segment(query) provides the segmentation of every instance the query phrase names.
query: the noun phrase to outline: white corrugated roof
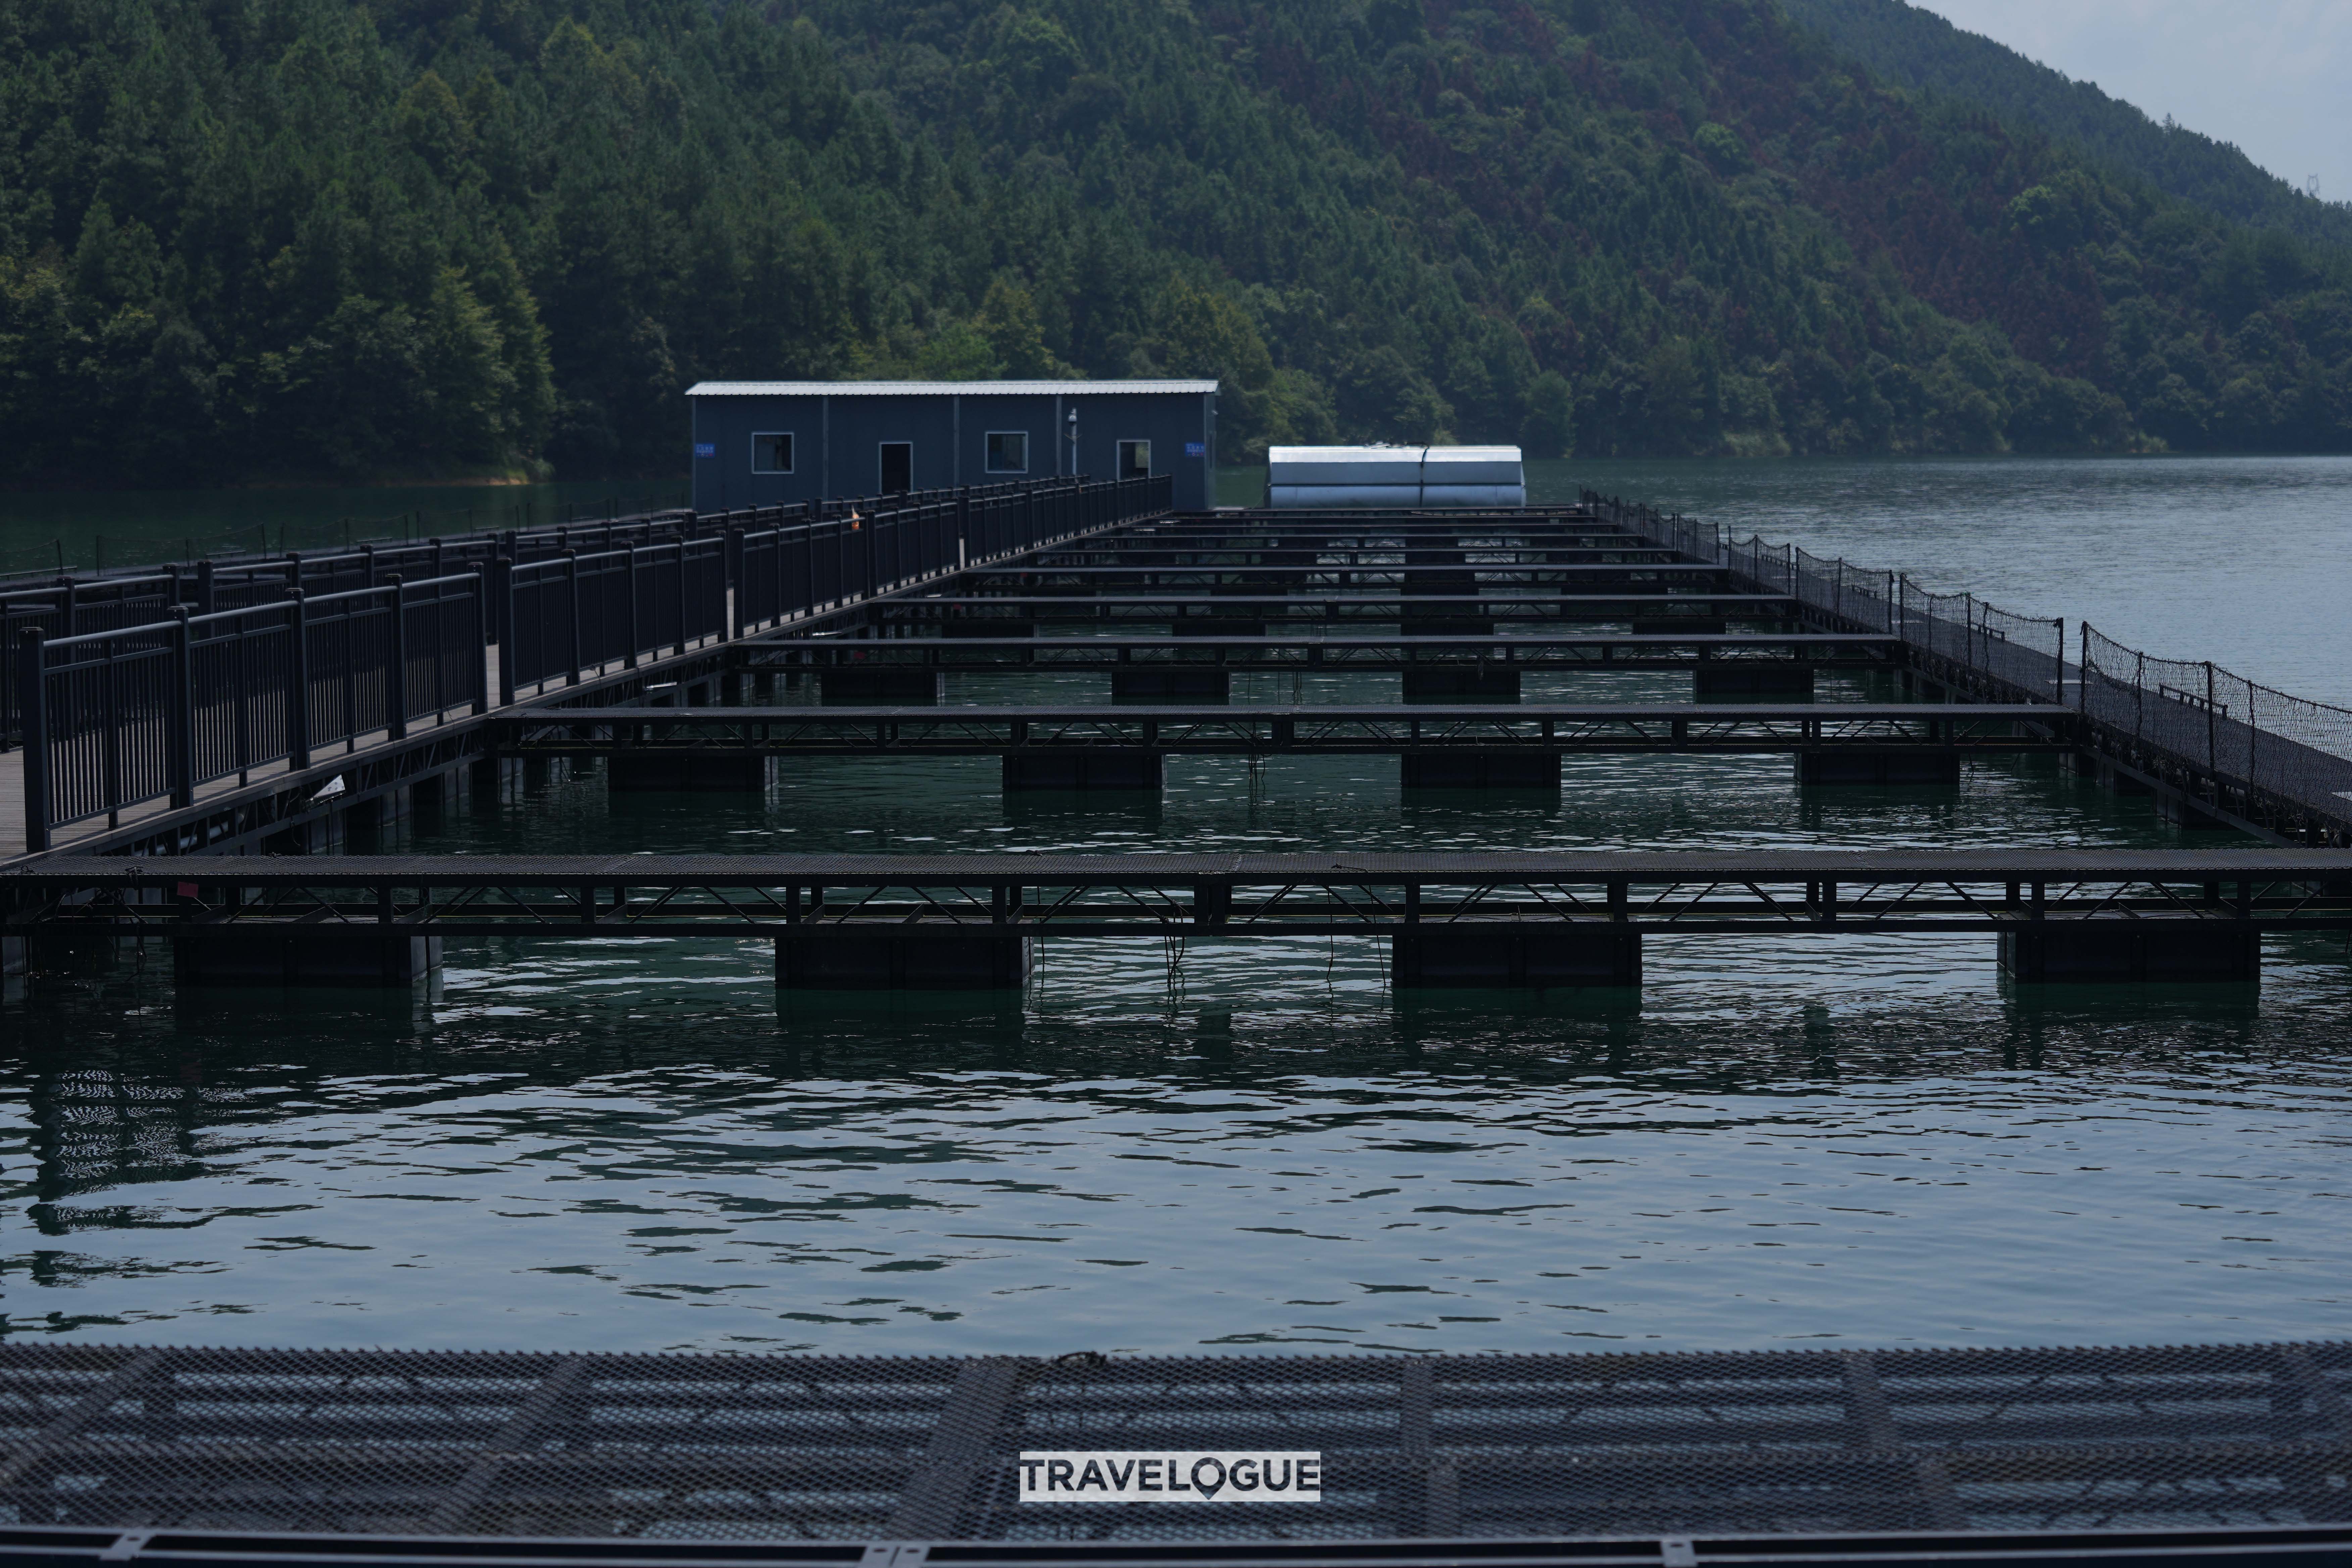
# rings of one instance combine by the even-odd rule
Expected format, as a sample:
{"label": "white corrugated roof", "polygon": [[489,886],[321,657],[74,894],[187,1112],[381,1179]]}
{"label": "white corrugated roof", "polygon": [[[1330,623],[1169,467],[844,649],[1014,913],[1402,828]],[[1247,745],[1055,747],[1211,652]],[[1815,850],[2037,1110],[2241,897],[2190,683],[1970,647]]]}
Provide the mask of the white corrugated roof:
{"label": "white corrugated roof", "polygon": [[1443,463],[1520,462],[1522,450],[1515,446],[1426,447],[1378,445],[1352,447],[1278,447],[1268,449],[1270,463]]}
{"label": "white corrugated roof", "polygon": [[982,381],[956,382],[881,381],[859,382],[701,382],[688,389],[687,396],[756,396],[953,395],[1093,395],[1135,394],[1202,394],[1217,392],[1220,384],[1214,380],[1162,380],[1075,381]]}

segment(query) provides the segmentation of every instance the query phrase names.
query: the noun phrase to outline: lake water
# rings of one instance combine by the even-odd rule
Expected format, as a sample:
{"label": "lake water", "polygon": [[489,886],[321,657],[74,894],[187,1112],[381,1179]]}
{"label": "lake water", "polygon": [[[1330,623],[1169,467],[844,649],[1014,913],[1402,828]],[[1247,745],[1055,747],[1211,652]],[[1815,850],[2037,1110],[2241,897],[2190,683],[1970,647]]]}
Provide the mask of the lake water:
{"label": "lake water", "polygon": [[392,487],[294,487],[156,491],[0,491],[0,574],[110,566],[267,549],[323,550],[373,539],[424,539],[496,528],[551,525],[575,516],[599,518],[689,503],[688,485],[681,480],[568,481],[529,485],[424,485]]}
{"label": "lake water", "polygon": [[[160,1342],[923,1352],[1441,1351],[2213,1341],[2352,1335],[2352,965],[2340,941],[2273,941],[2260,986],[2012,989],[1997,975],[1990,939],[1653,941],[1643,992],[1396,997],[1370,943],[1045,943],[1029,990],[1007,999],[778,1000],[758,942],[455,944],[435,986],[400,996],[175,995],[167,960],[47,976],[0,1007],[0,1313],[9,1332]],[[2208,843],[2040,762],[1971,767],[1959,789],[1797,791],[1785,758],[1571,761],[1559,797],[1405,798],[1390,763],[1177,761],[1151,810],[1008,809],[987,763],[833,762],[793,768],[760,800],[608,796],[593,772],[413,829],[418,851],[677,850]],[[1567,466],[1538,484],[1588,483],[1958,586],[2317,695],[2351,696],[2337,612],[2352,463],[2020,462]],[[1006,684],[954,683],[950,701],[1001,699]],[[1321,689],[1328,700],[1390,696],[1378,682]]]}

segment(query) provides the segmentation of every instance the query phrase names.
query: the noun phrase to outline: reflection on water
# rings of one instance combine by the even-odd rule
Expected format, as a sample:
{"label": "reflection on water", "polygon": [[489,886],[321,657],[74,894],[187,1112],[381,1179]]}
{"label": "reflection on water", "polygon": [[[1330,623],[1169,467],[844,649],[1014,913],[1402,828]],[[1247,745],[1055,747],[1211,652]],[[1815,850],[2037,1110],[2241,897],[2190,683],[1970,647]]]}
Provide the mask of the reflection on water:
{"label": "reflection on water", "polygon": [[163,490],[0,491],[0,574],[121,566],[264,549],[329,550],[374,539],[425,539],[494,529],[554,526],[575,517],[595,519],[688,504],[688,487],[684,480],[624,480],[506,485],[304,486]]}
{"label": "reflection on water", "polygon": [[[1003,1352],[1752,1346],[1827,1337],[1860,1343],[2227,1339],[2352,1333],[2345,952],[2328,940],[2274,941],[2261,986],[2008,990],[1985,937],[1652,941],[1641,993],[1391,994],[1376,942],[1044,942],[1029,989],[1018,996],[777,997],[758,942],[460,943],[434,990],[394,997],[174,994],[161,958],[46,978],[8,1009],[6,1320],[16,1331],[202,1342]],[[414,831],[417,849],[975,848],[2182,841],[2147,812],[2037,763],[1972,768],[1960,790],[1796,791],[1784,759],[1574,762],[1559,797],[1403,797],[1391,762],[1178,763],[1163,804],[1134,813],[1003,806],[990,766],[943,761],[800,766],[760,799],[606,795],[593,771]]]}
{"label": "reflection on water", "polygon": [[1667,943],[1644,997],[1388,999],[1366,951],[1195,949],[1172,984],[1155,952],[1129,967],[1054,945],[1026,1001],[775,1002],[750,943],[623,957],[592,943],[467,951],[434,1001],[380,1005],[272,998],[174,1008],[167,988],[131,972],[39,1010],[80,1039],[20,1061],[6,1083],[16,1127],[6,1308],[15,1330],[198,1342],[1051,1352],[1253,1347],[1486,1350],[1769,1345],[1796,1340],[1968,1343],[2344,1335],[2352,1331],[2341,962],[2275,963],[2263,994],[2001,996],[1980,943],[1886,952],[1864,982],[1800,943],[1769,966]]}

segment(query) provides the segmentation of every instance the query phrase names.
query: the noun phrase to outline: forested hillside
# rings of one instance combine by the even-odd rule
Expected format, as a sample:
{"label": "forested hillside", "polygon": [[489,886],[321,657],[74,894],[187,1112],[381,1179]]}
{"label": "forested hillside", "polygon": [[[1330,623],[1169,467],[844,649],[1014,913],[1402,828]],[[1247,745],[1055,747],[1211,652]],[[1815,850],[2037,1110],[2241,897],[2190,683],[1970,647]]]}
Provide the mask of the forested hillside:
{"label": "forested hillside", "polygon": [[1889,83],[1973,100],[2014,124],[2073,143],[2115,170],[2147,180],[2159,189],[2240,224],[2286,228],[2305,238],[2336,246],[2352,245],[2352,203],[2318,200],[2256,165],[2235,147],[2168,121],[2158,124],[2134,105],[2113,99],[2090,81],[2078,81],[1904,0],[1781,0],[1790,17],[1820,33]]}
{"label": "forested hillside", "polygon": [[552,465],[564,475],[676,470],[684,447],[683,386],[701,376],[1214,374],[1227,453],[1281,438],[1521,439],[1538,455],[2352,446],[2352,269],[2343,250],[2231,225],[1949,99],[1883,89],[1766,0],[780,0],[766,5],[656,0],[16,0],[0,19],[0,478],[152,482]]}

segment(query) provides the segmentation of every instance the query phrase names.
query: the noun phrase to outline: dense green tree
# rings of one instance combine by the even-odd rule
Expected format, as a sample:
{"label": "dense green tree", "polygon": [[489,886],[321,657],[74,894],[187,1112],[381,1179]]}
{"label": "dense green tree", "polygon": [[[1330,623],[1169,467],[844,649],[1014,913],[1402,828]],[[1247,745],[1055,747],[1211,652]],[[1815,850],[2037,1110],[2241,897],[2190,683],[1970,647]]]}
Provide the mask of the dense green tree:
{"label": "dense green tree", "polygon": [[0,478],[184,482],[299,472],[446,471],[553,463],[561,472],[675,471],[684,447],[683,387],[698,377],[1213,374],[1221,381],[1221,447],[1233,456],[1279,439],[1519,440],[1539,453],[1824,452],[2352,446],[2352,270],[2344,249],[2276,227],[2252,229],[1950,93],[1885,85],[1767,0],[16,0],[0,26]]}
{"label": "dense green tree", "polygon": [[2287,230],[2307,239],[2337,246],[2352,245],[2352,203],[2322,200],[2259,168],[2238,149],[2167,120],[2155,122],[2134,105],[2106,96],[2094,82],[2074,80],[1906,0],[1781,0],[1790,15],[1893,84],[1968,100],[1994,111],[2011,124],[2073,145],[2105,167],[2238,223]]}

